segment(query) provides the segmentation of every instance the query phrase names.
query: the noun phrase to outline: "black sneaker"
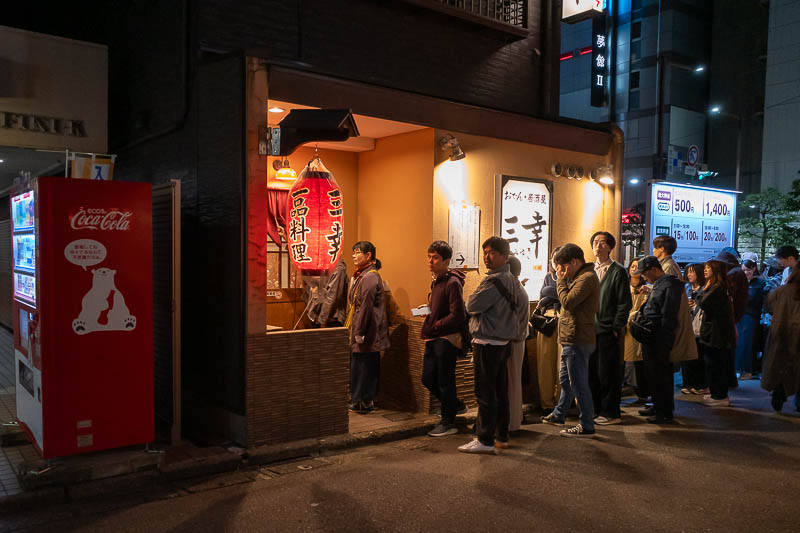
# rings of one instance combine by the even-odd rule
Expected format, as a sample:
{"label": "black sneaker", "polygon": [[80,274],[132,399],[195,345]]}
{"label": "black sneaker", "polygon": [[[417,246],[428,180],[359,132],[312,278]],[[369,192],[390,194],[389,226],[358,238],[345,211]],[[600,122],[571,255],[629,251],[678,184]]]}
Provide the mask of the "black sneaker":
{"label": "black sneaker", "polygon": [[566,422],[563,420],[557,419],[552,412],[546,416],[541,417],[541,423],[559,426],[563,426]]}
{"label": "black sneaker", "polygon": [[656,424],[670,424],[674,422],[674,418],[671,416],[653,415],[646,418],[647,423]]}
{"label": "black sneaker", "polygon": [[595,431],[585,431],[581,424],[576,425],[576,426],[566,429],[560,431],[560,436],[565,437],[591,437],[595,435]]}
{"label": "black sneaker", "polygon": [[655,416],[656,414],[655,410],[652,406],[648,408],[642,409],[638,411],[639,415],[648,417],[649,416]]}
{"label": "black sneaker", "polygon": [[771,404],[774,410],[778,412],[782,410],[783,405],[787,398],[784,390],[782,384],[780,384],[772,391]]}

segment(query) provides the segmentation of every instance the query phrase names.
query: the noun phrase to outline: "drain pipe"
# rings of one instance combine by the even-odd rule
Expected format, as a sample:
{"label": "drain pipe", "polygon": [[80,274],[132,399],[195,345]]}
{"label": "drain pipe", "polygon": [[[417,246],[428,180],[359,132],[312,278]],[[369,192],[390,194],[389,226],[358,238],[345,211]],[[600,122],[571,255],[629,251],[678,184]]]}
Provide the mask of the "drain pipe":
{"label": "drain pipe", "polygon": [[[622,242],[622,213],[623,191],[625,181],[624,152],[624,134],[622,130],[616,123],[612,123],[610,127],[610,132],[612,136],[612,145],[610,155],[611,163],[613,167],[616,180],[614,191],[614,202],[613,215],[616,219],[608,226],[616,231],[616,235],[620,237],[619,241]],[[617,248],[618,260],[624,260],[624,258],[620,257],[622,246]]]}

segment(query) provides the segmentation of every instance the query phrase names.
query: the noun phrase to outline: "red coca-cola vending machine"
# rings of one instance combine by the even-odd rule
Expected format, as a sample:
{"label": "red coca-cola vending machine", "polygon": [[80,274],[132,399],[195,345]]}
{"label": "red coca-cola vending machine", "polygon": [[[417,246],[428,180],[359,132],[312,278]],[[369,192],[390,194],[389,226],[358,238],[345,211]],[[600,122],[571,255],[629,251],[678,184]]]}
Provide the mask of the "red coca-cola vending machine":
{"label": "red coca-cola vending machine", "polygon": [[34,179],[12,196],[13,294],[17,418],[45,459],[148,442],[154,439],[153,390],[152,230],[151,185],[144,183],[101,181],[47,177]]}

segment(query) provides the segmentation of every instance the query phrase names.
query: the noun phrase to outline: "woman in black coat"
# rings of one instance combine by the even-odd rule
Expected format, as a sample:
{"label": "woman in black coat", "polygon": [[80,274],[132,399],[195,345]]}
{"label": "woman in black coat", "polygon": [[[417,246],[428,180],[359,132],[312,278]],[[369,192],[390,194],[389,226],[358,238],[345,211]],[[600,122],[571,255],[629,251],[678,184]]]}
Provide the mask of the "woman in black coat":
{"label": "woman in black coat", "polygon": [[704,263],[705,284],[697,296],[696,303],[704,314],[700,331],[699,342],[703,347],[706,366],[706,375],[711,395],[704,396],[703,404],[714,406],[729,406],[728,392],[728,371],[727,360],[729,351],[735,346],[736,340],[735,325],[727,275],[728,266],[724,263],[712,260]]}

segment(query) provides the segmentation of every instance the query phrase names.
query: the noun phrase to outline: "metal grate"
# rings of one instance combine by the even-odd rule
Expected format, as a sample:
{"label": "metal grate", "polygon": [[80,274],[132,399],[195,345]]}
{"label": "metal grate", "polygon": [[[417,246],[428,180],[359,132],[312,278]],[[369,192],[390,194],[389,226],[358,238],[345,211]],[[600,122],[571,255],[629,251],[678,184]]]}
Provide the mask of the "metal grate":
{"label": "metal grate", "polygon": [[527,26],[526,14],[527,0],[433,0],[451,7],[476,15],[522,28]]}

